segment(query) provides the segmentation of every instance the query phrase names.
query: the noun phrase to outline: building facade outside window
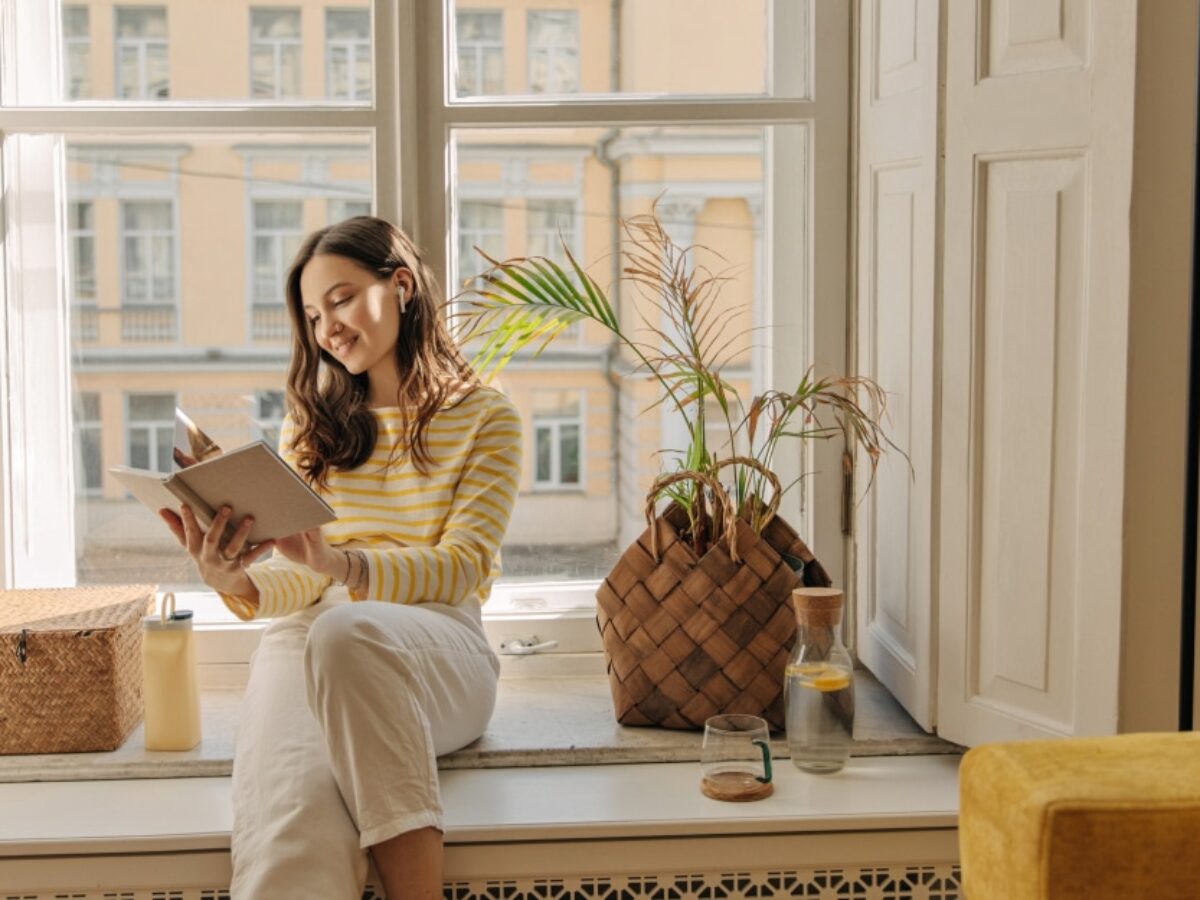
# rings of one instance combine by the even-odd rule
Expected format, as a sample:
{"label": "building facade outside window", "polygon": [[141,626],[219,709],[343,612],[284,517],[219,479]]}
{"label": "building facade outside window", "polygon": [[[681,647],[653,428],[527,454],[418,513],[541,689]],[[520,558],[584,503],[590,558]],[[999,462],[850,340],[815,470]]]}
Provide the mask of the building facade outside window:
{"label": "building facade outside window", "polygon": [[72,100],[86,99],[91,96],[89,10],[87,6],[64,6],[62,12],[65,72],[63,81],[66,87],[67,99]]}
{"label": "building facade outside window", "polygon": [[371,98],[371,58],[370,15],[369,10],[337,10],[331,9],[326,11],[326,73],[327,95],[330,99],[353,102],[369,102]]}
{"label": "building facade outside window", "polygon": [[500,10],[460,10],[456,14],[457,69],[456,88],[458,97],[504,94],[504,64],[503,15]]}
{"label": "building facade outside window", "polygon": [[74,420],[76,444],[75,484],[77,495],[98,495],[102,489],[103,468],[102,463],[102,428],[99,394],[94,392],[76,392],[74,400]]}
{"label": "building facade outside window", "polygon": [[580,89],[579,15],[577,10],[532,10],[527,15],[528,75],[529,93],[577,93]]}
{"label": "building facade outside window", "polygon": [[250,71],[250,93],[254,99],[284,99],[300,97],[301,91],[301,17],[299,9],[251,8],[250,13],[251,20]]}
{"label": "building facade outside window", "polygon": [[130,393],[126,395],[127,465],[138,468],[149,469],[166,473],[172,470],[172,456],[176,395],[171,393],[140,394]]}
{"label": "building facade outside window", "polygon": [[120,99],[166,99],[170,97],[167,12],[165,7],[117,7],[115,11],[116,41],[116,96]]}
{"label": "building facade outside window", "polygon": [[534,484],[537,489],[577,489],[581,486],[582,430],[582,408],[580,392],[571,391],[538,391],[533,393]]}
{"label": "building facade outside window", "polygon": [[283,301],[282,287],[288,270],[304,235],[302,200],[254,200],[252,204],[252,301],[255,338],[285,338],[289,327]]}
{"label": "building facade outside window", "polygon": [[122,251],[122,273],[123,337],[130,340],[161,340],[174,338],[177,301],[176,242],[173,202],[168,200],[121,201]]}

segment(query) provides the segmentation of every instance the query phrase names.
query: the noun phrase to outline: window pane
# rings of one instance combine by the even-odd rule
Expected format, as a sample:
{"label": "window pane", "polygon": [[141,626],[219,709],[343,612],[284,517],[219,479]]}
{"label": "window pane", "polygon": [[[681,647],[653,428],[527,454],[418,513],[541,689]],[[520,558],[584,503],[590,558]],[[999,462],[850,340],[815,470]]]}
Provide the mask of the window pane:
{"label": "window pane", "polygon": [[579,484],[579,457],[580,451],[579,428],[578,424],[562,424],[560,432],[560,447],[561,473],[560,479],[563,484]]}
{"label": "window pane", "polygon": [[261,438],[276,446],[292,329],[284,303],[283,277],[304,235],[345,211],[366,212],[373,196],[371,143],[366,133],[303,133],[189,132],[166,134],[81,134],[65,139],[68,227],[75,281],[91,267],[93,291],[89,309],[72,309],[71,354],[73,391],[90,424],[75,442],[78,579],[99,583],[148,581],[175,588],[199,588],[193,568],[168,531],[105,473],[116,463],[149,468],[168,465],[176,400],[221,447],[231,449]]}
{"label": "window pane", "polygon": [[[324,3],[302,9],[297,1],[290,6],[256,5],[249,0],[222,2],[160,0],[157,4],[113,4],[75,0],[62,6],[61,53],[45,55],[44,84],[62,82],[62,103],[83,100],[165,101],[239,103],[255,100],[265,103],[299,100],[368,103],[372,100],[372,12],[369,0],[357,0],[329,9]],[[341,45],[347,76],[339,89],[332,83],[330,69],[333,43]],[[43,6],[35,0],[4,3],[19,18]],[[62,65],[62,73],[50,72],[50,64]],[[42,65],[40,57],[20,65]],[[16,53],[34,53],[17,45]]]}
{"label": "window pane", "polygon": [[299,39],[301,32],[300,10],[282,10],[257,8],[251,10],[251,38],[255,40],[270,39]]}
{"label": "window pane", "polygon": [[535,477],[538,482],[547,482],[553,480],[552,463],[552,450],[553,430],[546,427],[536,428],[536,472]]}
{"label": "window pane", "polygon": [[327,36],[331,38],[359,40],[366,41],[370,36],[370,17],[367,9],[360,10],[328,10],[326,14],[327,27]]}
{"label": "window pane", "polygon": [[[560,230],[575,256],[605,292],[630,336],[666,350],[665,341],[645,326],[669,327],[649,298],[619,280],[623,261],[612,254],[614,218],[646,213],[657,200],[659,221],[679,247],[696,246],[683,269],[703,277],[704,271],[728,276],[711,301],[720,339],[709,343],[724,379],[744,402],[766,388],[766,342],[752,330],[767,323],[766,247],[801,247],[804,235],[765,233],[764,197],[776,195],[764,160],[772,142],[805,145],[805,126],[698,127],[462,130],[454,132],[452,188],[458,272],[465,278],[488,267],[468,249],[484,234],[508,256],[545,254],[558,259]],[[600,324],[585,320],[535,356],[530,347],[518,354],[500,378],[525,420],[533,423],[526,452],[531,461],[504,551],[506,575],[519,578],[603,576],[615,562],[616,554],[643,530],[642,499],[655,475],[676,468],[676,456],[689,442],[687,425],[648,378],[631,375],[639,362],[625,351],[613,355],[610,334]],[[798,192],[779,201],[806,207],[798,187],[807,183],[803,154],[796,154],[786,177]],[[579,523],[569,546],[555,522]],[[722,431],[709,415],[706,422],[714,438]],[[735,426],[744,415],[735,403],[732,414]],[[611,206],[615,186],[619,207]]]}
{"label": "window pane", "polygon": [[[452,5],[456,53],[448,55],[450,64],[457,65],[456,97],[550,93],[667,95],[809,97],[808,66],[811,42],[811,0],[740,0],[735,7],[722,0],[624,0],[615,21],[607,4],[557,4],[509,5],[481,8],[480,0],[456,0]],[[504,81],[505,56],[511,79]]]}

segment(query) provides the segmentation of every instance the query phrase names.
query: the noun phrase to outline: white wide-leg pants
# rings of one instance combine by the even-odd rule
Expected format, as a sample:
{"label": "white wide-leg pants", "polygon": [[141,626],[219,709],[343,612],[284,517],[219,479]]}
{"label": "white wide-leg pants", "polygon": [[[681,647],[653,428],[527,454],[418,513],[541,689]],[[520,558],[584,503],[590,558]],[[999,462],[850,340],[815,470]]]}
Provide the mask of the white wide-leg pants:
{"label": "white wide-leg pants", "polygon": [[482,735],[494,708],[499,663],[470,613],[437,604],[402,605],[379,602],[349,602],[345,589],[332,587],[318,604],[270,623],[253,658],[236,739],[233,775],[234,824],[232,838],[232,900],[317,897],[327,900],[359,900],[368,871],[366,848],[410,830],[443,826],[435,757],[467,745]]}

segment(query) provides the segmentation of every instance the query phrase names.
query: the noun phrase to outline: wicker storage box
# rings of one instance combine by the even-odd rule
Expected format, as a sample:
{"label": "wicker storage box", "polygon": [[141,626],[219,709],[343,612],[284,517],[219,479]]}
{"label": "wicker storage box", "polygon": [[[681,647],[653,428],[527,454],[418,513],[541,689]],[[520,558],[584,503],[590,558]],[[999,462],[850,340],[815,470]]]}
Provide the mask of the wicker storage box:
{"label": "wicker storage box", "polygon": [[0,754],[105,751],[117,748],[142,719],[141,618],[153,610],[156,585],[124,585],[80,588],[0,591]]}

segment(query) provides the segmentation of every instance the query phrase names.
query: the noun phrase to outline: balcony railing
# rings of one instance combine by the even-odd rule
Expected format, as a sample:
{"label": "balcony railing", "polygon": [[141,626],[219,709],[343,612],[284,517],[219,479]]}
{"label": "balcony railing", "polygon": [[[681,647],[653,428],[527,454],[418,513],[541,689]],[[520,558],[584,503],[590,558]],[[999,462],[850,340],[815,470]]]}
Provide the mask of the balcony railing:
{"label": "balcony railing", "polygon": [[291,327],[286,306],[282,304],[255,304],[252,308],[252,340],[269,340],[274,341],[285,340],[290,336]]}
{"label": "balcony railing", "polygon": [[71,336],[73,341],[83,343],[89,343],[98,341],[100,335],[99,316],[99,309],[93,304],[76,304],[71,306]]}
{"label": "balcony railing", "polygon": [[171,341],[177,339],[178,327],[178,309],[172,305],[127,305],[121,307],[121,339],[125,341],[140,342]]}

